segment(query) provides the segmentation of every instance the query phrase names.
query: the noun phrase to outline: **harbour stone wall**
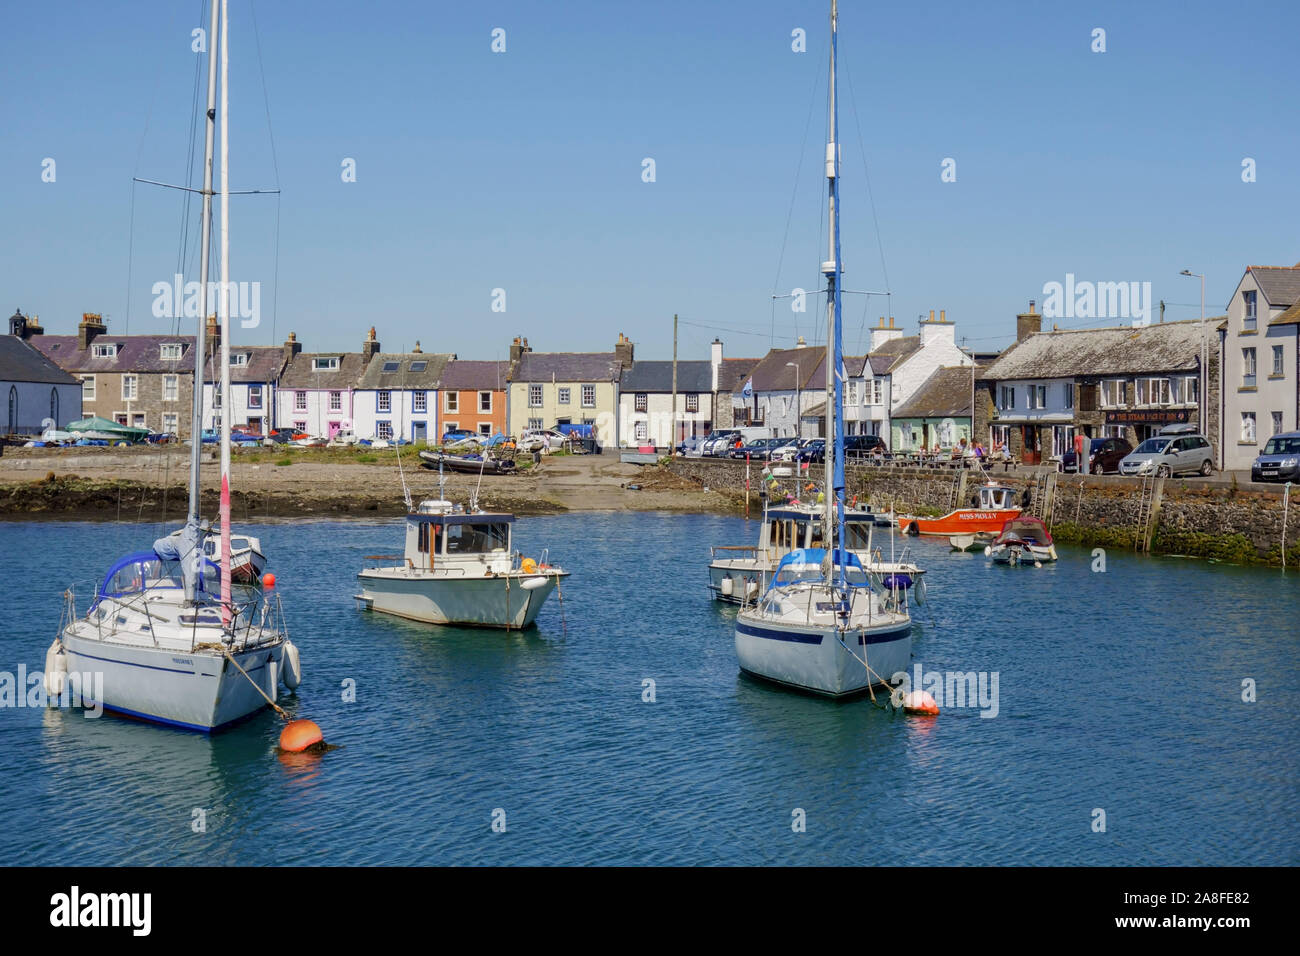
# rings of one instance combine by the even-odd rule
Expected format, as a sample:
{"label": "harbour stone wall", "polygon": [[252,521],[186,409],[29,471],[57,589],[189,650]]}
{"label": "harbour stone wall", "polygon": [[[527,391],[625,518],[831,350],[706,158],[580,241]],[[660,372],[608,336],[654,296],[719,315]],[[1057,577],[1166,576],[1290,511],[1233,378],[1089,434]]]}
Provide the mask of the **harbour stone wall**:
{"label": "harbour stone wall", "polygon": [[[1029,512],[1047,521],[1055,538],[1062,543],[1149,550],[1157,553],[1178,554],[1242,563],[1283,564],[1283,488],[1263,490],[1174,478],[1153,482],[1109,476],[1009,473],[998,472],[992,478],[1016,489],[1019,501],[1027,490],[1030,496]],[[967,507],[981,479],[975,472],[960,472],[848,466],[846,470],[847,493],[877,509],[927,515],[944,514],[960,504]],[[665,467],[682,477],[730,497],[742,508],[745,494],[745,463],[724,460],[673,458]],[[1295,489],[1286,514],[1286,566],[1300,568],[1300,490]],[[794,492],[810,481],[820,485],[825,474],[815,465],[810,477],[781,477],[776,484],[784,491]],[[761,508],[762,467],[751,465],[751,511]]]}

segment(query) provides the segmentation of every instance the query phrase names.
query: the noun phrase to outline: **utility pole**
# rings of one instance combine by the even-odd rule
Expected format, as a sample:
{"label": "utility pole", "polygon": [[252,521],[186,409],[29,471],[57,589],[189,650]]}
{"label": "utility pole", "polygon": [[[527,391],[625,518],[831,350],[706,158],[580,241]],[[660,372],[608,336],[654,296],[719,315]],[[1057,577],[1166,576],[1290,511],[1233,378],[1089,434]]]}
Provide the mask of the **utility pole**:
{"label": "utility pole", "polygon": [[669,449],[671,453],[676,447],[677,387],[678,320],[678,316],[674,313],[673,330],[673,352],[671,409],[670,417],[671,421]]}

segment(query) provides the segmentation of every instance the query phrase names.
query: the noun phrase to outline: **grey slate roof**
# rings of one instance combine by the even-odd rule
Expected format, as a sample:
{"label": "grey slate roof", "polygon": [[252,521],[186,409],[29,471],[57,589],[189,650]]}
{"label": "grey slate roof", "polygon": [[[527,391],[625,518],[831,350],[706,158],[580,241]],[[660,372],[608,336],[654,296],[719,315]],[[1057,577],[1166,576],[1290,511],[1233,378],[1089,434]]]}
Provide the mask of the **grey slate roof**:
{"label": "grey slate roof", "polygon": [[871,352],[869,356],[874,374],[883,374],[891,371],[896,368],[921,347],[920,335],[899,337],[883,343],[877,348]]}
{"label": "grey slate roof", "polygon": [[[1009,347],[979,378],[985,380],[1014,380],[1189,370],[1197,366],[1201,345],[1200,320],[1156,323],[1140,327],[1115,327],[1086,330],[1039,332]],[[1210,335],[1211,347],[1215,346],[1217,336]]]}
{"label": "grey slate roof", "polygon": [[[97,372],[176,373],[192,372],[194,336],[190,335],[160,335],[156,334],[122,335],[105,333],[95,337],[89,349],[78,349],[79,341],[78,335],[39,335],[31,338],[29,342],[66,371],[92,374]],[[168,360],[161,359],[161,345],[180,343],[183,347],[180,359]],[[94,358],[94,345],[115,344],[119,347],[115,358]]]}
{"label": "grey slate roof", "polygon": [[[816,382],[815,374],[825,356],[824,349],[806,346],[801,348],[773,349],[752,369],[753,389],[757,391],[793,391],[796,387],[796,375],[799,389],[807,389],[810,382]],[[797,362],[797,369],[786,366],[790,362]]]}
{"label": "grey slate roof", "polygon": [[[284,365],[284,349],[278,346],[240,347],[232,344],[231,350],[232,362],[230,373],[231,382],[237,384],[257,384],[277,382]],[[219,377],[219,368],[217,364],[220,354],[219,347],[216,354],[205,356],[204,379],[206,383],[214,383]],[[247,355],[246,364],[242,365],[233,364],[237,356]]]}
{"label": "grey slate roof", "polygon": [[[673,364],[671,360],[659,360],[645,361],[637,360],[632,367],[623,369],[620,385],[621,392],[672,393]],[[679,361],[677,365],[677,389],[679,393],[690,393],[710,392],[712,387],[712,374],[711,363],[706,360]]]}
{"label": "grey slate roof", "polygon": [[521,356],[511,378],[515,382],[552,382],[592,383],[617,381],[620,377],[622,365],[614,352],[594,353],[542,353],[529,351]]}
{"label": "grey slate roof", "polygon": [[464,360],[454,359],[447,364],[442,374],[438,387],[445,390],[504,390],[508,380],[509,361]]}
{"label": "grey slate roof", "polygon": [[[378,353],[372,357],[360,376],[357,388],[365,390],[413,390],[435,389],[447,365],[455,356],[449,353]],[[386,367],[396,365],[391,371],[385,371]]]}
{"label": "grey slate roof", "polygon": [[35,348],[21,338],[13,335],[0,335],[0,381],[12,382],[41,383],[56,385],[79,384],[79,380],[60,368],[41,351]]}
{"label": "grey slate roof", "polygon": [[917,418],[971,417],[972,369],[968,367],[938,367],[912,397],[891,414],[893,419]]}
{"label": "grey slate roof", "polygon": [[719,369],[718,391],[722,393],[729,392],[739,392],[743,387],[753,369],[757,366],[760,360],[756,358],[724,358]]}
{"label": "grey slate roof", "polygon": [[1247,269],[1254,277],[1265,298],[1272,307],[1287,307],[1300,300],[1300,264],[1295,267],[1252,266]]}
{"label": "grey slate roof", "polygon": [[[356,388],[365,369],[362,353],[353,352],[303,353],[296,354],[281,376],[280,389],[319,389],[346,390]],[[313,371],[313,358],[340,358],[339,369],[330,371]]]}

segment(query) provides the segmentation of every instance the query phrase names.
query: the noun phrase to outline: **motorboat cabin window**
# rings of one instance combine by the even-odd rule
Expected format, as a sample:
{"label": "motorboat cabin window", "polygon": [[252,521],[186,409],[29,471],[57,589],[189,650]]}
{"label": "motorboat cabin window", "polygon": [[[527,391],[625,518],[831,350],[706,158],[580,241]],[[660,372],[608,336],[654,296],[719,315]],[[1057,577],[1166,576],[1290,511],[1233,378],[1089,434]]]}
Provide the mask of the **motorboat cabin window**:
{"label": "motorboat cabin window", "polygon": [[509,525],[505,522],[468,522],[446,526],[446,554],[480,554],[506,550],[509,545]]}
{"label": "motorboat cabin window", "polygon": [[418,551],[423,554],[436,553],[436,541],[440,526],[429,521],[421,521],[418,526],[417,543]]}
{"label": "motorboat cabin window", "polygon": [[845,525],[847,544],[848,550],[866,551],[870,543],[870,526],[865,522],[852,522]]}

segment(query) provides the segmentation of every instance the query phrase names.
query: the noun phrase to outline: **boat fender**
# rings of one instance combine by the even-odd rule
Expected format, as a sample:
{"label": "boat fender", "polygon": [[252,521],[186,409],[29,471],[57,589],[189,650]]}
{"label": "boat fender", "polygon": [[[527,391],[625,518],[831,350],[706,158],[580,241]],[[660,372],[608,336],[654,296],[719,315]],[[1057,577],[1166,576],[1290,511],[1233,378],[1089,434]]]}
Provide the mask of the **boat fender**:
{"label": "boat fender", "polygon": [[755,580],[747,580],[745,586],[745,595],[747,599],[756,596],[758,592],[758,582]]}
{"label": "boat fender", "polygon": [[939,708],[934,698],[930,693],[920,690],[914,690],[906,694],[903,701],[903,709],[906,714],[918,716],[939,716]]}
{"label": "boat fender", "polygon": [[913,589],[913,595],[915,602],[918,606],[923,605],[927,599],[927,585],[924,577],[917,577],[915,580],[915,585]]}
{"label": "boat fender", "polygon": [[288,689],[293,690],[299,686],[301,681],[301,664],[299,651],[293,643],[286,639],[281,664],[281,678]]}
{"label": "boat fender", "polygon": [[1026,487],[1021,495],[1022,508],[1026,510],[1030,508],[1033,498],[1031,488]]}
{"label": "boat fender", "polygon": [[56,639],[47,651],[43,681],[44,686],[47,696],[47,702],[52,702],[56,707],[58,698],[62,695],[65,687],[68,667],[67,662],[67,656],[63,649],[60,641]]}
{"label": "boat fender", "polygon": [[729,597],[733,595],[734,591],[734,579],[730,576],[725,576],[720,583],[720,590],[723,595]]}
{"label": "boat fender", "polygon": [[909,536],[916,537],[920,535],[919,522],[917,519],[913,519],[909,524],[906,531]]}
{"label": "boat fender", "polygon": [[548,582],[546,576],[536,576],[527,578],[521,582],[521,587],[526,590],[535,590],[543,586]]}
{"label": "boat fender", "polygon": [[986,557],[991,556],[992,550],[991,545],[986,545],[984,549],[984,553]]}

